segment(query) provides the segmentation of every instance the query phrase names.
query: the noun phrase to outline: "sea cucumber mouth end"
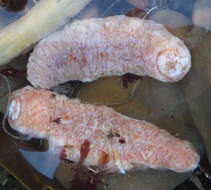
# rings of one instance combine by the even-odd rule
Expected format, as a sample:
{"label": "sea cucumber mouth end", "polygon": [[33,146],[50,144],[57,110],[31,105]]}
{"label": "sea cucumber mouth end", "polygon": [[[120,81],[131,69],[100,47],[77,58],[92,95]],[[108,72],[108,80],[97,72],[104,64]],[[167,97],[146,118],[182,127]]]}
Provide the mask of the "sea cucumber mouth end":
{"label": "sea cucumber mouth end", "polygon": [[11,120],[17,120],[19,118],[20,114],[20,103],[15,100],[14,100],[10,103],[8,111],[8,115]]}
{"label": "sea cucumber mouth end", "polygon": [[168,82],[175,82],[180,80],[187,74],[190,69],[191,65],[191,60],[190,56],[186,55],[180,55],[180,56],[176,54],[172,51],[168,51],[158,57],[158,69],[162,77]]}

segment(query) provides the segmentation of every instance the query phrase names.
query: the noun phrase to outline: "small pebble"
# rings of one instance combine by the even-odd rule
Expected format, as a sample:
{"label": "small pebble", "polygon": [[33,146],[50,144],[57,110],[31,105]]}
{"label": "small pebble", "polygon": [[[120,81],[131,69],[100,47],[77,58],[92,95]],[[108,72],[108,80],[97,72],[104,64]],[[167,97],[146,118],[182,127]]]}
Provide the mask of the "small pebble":
{"label": "small pebble", "polygon": [[175,11],[166,9],[167,10],[160,10],[156,11],[150,15],[149,14],[149,19],[153,20],[166,26],[170,28],[176,28],[191,25],[191,20],[187,17],[180,13]]}
{"label": "small pebble", "polygon": [[194,25],[199,26],[206,29],[206,30],[210,30],[211,28],[211,1],[209,0],[197,0],[194,7],[193,14],[192,18]]}

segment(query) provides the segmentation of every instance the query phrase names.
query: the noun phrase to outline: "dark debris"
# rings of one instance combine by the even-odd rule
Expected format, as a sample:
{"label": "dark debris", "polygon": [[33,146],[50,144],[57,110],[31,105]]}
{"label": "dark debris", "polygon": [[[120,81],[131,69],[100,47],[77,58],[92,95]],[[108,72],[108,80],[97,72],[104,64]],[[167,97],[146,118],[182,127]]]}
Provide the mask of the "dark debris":
{"label": "dark debris", "polygon": [[12,12],[16,12],[20,11],[24,9],[27,3],[27,0],[0,0],[0,6],[1,6],[7,10],[7,11]]}
{"label": "dark debris", "polygon": [[0,190],[26,190],[16,179],[7,172],[4,169],[0,168]]}

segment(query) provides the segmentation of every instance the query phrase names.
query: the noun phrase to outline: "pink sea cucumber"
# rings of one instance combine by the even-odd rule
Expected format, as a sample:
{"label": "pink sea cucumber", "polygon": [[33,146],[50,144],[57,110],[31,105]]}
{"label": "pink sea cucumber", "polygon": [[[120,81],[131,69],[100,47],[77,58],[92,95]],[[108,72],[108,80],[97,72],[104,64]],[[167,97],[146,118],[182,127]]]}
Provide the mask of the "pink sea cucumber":
{"label": "pink sea cucumber", "polygon": [[75,21],[62,30],[55,33],[40,41],[29,58],[28,69],[28,79],[33,86],[48,89],[70,80],[91,81],[103,76],[122,75],[126,73],[131,73],[142,76],[149,76],[164,82],[175,82],[182,79],[187,73],[191,66],[191,56],[189,51],[181,39],[176,37],[166,30],[164,26],[153,21],[119,15],[103,18],[97,18]]}

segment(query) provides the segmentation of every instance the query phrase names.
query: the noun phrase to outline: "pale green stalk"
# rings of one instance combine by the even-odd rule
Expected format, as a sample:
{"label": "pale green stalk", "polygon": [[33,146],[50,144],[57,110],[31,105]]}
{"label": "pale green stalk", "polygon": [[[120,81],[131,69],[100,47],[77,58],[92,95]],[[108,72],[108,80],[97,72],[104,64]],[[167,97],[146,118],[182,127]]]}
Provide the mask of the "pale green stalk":
{"label": "pale green stalk", "polygon": [[15,22],[11,24],[0,30],[0,65],[6,64],[13,58],[17,56],[26,49],[41,39],[48,34],[56,30],[60,26],[65,23],[66,19],[74,16],[80,12],[91,0],[40,0],[28,13]]}

